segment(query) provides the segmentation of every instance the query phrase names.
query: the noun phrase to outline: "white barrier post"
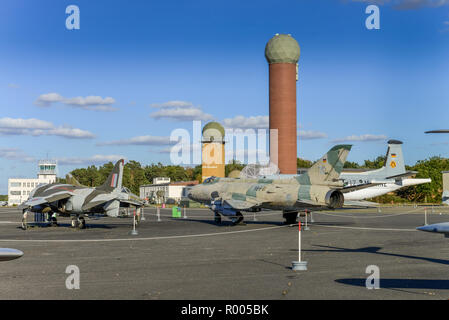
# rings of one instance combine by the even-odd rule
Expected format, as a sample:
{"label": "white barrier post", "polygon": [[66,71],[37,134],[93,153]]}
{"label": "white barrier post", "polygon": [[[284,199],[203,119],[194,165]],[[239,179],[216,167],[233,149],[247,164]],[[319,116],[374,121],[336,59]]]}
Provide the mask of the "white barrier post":
{"label": "white barrier post", "polygon": [[136,229],[136,210],[134,210],[133,219],[133,230],[129,233],[132,235],[138,235],[138,233]]}
{"label": "white barrier post", "polygon": [[304,230],[306,231],[310,230],[308,226],[308,211],[306,208],[305,213],[305,225]]}
{"label": "white barrier post", "polygon": [[299,270],[307,270],[307,261],[301,261],[301,223],[299,220],[298,227],[298,261],[292,261],[292,270],[296,271]]}
{"label": "white barrier post", "polygon": [[142,206],[140,210],[141,210],[140,213],[141,211],[141,216],[140,220],[143,221],[145,221],[146,220],[144,214],[144,206]]}
{"label": "white barrier post", "polygon": [[184,204],[183,208],[184,214],[184,219],[187,219],[186,212],[186,207]]}
{"label": "white barrier post", "polygon": [[157,214],[158,222],[160,222],[161,221],[160,216],[160,208],[161,207],[157,206]]}
{"label": "white barrier post", "polygon": [[428,225],[427,220],[427,210],[425,207],[425,213],[424,211],[425,215],[425,220],[424,225]]}

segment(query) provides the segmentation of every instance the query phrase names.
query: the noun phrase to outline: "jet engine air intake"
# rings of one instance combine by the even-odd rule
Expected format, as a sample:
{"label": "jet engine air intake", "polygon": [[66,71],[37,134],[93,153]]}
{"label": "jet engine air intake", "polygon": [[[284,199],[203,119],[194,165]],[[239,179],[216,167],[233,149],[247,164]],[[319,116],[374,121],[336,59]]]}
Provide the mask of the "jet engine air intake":
{"label": "jet engine air intake", "polygon": [[333,209],[342,207],[344,203],[344,196],[341,191],[337,190],[332,190],[328,191],[325,198],[325,202],[328,206],[329,207]]}

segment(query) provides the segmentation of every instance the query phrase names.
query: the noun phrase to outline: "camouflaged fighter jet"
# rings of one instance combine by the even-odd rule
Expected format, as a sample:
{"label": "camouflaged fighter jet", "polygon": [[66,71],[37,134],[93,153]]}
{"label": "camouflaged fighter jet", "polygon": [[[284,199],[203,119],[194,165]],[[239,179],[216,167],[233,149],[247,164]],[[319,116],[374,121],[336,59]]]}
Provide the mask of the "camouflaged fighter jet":
{"label": "camouflaged fighter jet", "polygon": [[333,209],[343,207],[344,197],[343,193],[376,185],[372,183],[357,186],[343,187],[343,183],[339,178],[348,154],[352,145],[337,145],[332,148],[305,173],[300,175],[279,175],[256,178],[225,178],[211,177],[206,179],[202,184],[192,187],[189,192],[188,197],[193,200],[208,205],[215,214],[215,223],[221,223],[221,215],[230,217],[235,225],[243,221],[242,211],[255,211],[262,209],[282,210],[286,225],[296,223],[298,211],[306,209]]}
{"label": "camouflaged fighter jet", "polygon": [[50,220],[55,226],[57,224],[56,215],[67,216],[72,216],[72,227],[85,228],[85,223],[84,216],[91,214],[105,214],[112,217],[118,217],[120,212],[120,208],[133,206],[136,207],[137,216],[140,217],[140,209],[145,204],[139,197],[132,193],[126,188],[122,187],[124,160],[120,159],[115,165],[112,171],[103,185],[95,188],[83,186],[74,177],[68,177],[68,184],[57,183],[41,185],[34,189],[27,200],[19,206],[23,213],[22,228],[27,229],[27,216],[29,212],[45,213],[49,214]]}

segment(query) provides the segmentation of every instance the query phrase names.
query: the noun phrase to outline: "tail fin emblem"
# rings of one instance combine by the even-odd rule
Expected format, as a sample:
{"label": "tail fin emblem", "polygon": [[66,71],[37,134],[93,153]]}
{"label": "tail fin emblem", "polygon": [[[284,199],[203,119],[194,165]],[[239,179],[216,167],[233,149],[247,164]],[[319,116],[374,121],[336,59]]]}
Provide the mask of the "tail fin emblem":
{"label": "tail fin emblem", "polygon": [[111,184],[110,186],[114,188],[116,187],[117,183],[117,175],[118,174],[114,173],[111,180]]}

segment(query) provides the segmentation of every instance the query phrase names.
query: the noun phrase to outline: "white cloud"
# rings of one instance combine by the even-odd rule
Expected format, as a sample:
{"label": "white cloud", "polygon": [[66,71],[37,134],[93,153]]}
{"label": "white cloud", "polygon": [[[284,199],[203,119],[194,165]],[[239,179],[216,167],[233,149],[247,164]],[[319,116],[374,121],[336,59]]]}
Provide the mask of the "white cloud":
{"label": "white cloud", "polygon": [[152,136],[146,135],[148,136],[140,136],[134,137],[127,139],[119,140],[104,142],[97,143],[98,146],[115,145],[168,145],[172,143],[171,141],[170,143],[170,137],[158,136]]}
{"label": "white cloud", "polygon": [[46,94],[42,94],[36,99],[35,104],[42,107],[48,107],[55,103],[60,102],[68,106],[89,110],[109,112],[118,110],[118,108],[113,107],[109,106],[117,102],[111,97],[107,97],[103,98],[100,96],[93,96],[81,97],[81,96],[69,98],[65,98],[57,93],[50,93]]}
{"label": "white cloud", "polygon": [[150,117],[156,119],[161,119],[163,118],[176,121],[190,121],[197,120],[206,121],[213,120],[213,116],[202,111],[202,109],[198,106],[194,106],[191,102],[177,101],[170,101],[165,103],[152,105],[153,108],[158,108],[159,110],[150,114]]}
{"label": "white cloud", "polygon": [[341,142],[360,142],[379,141],[386,140],[387,138],[387,136],[383,135],[375,135],[369,134],[366,134],[358,136],[354,135],[348,136],[344,138],[341,138],[333,140],[332,142],[338,143]]}
{"label": "white cloud", "polygon": [[9,83],[8,86],[9,88],[18,89],[20,86],[14,83]]}
{"label": "white cloud", "polygon": [[394,7],[395,9],[402,10],[412,10],[426,7],[435,8],[443,6],[449,4],[449,0],[398,0],[393,2],[395,6]]}
{"label": "white cloud", "polygon": [[19,160],[27,162],[32,162],[36,160],[34,158],[29,156],[21,150],[16,148],[0,148],[0,158],[11,160]]}
{"label": "white cloud", "polygon": [[19,135],[42,136],[48,135],[57,136],[74,139],[90,139],[96,137],[91,132],[67,126],[60,126],[56,127],[53,123],[47,121],[31,118],[32,119],[10,118],[6,117],[4,118],[0,118],[0,135]]}
{"label": "white cloud", "polygon": [[90,139],[95,137],[95,135],[88,131],[70,127],[66,126],[61,126],[63,127],[59,127],[49,130],[46,135],[52,135],[59,136],[67,138],[76,139]]}
{"label": "white cloud", "polygon": [[431,8],[435,8],[443,6],[449,4],[449,0],[350,0],[353,2],[359,2],[369,4],[382,5],[389,4],[393,5],[393,8],[399,10],[411,10],[428,7]]}
{"label": "white cloud", "polygon": [[181,144],[177,143],[176,145],[167,147],[162,149],[158,150],[159,153],[168,154],[173,153],[177,154],[181,152],[181,151],[190,153],[193,152],[201,152],[202,148],[201,144],[199,143],[194,144],[189,143]]}
{"label": "white cloud", "polygon": [[194,107],[192,103],[190,102],[175,100],[171,101],[169,101],[164,103],[158,104],[152,104],[151,107],[156,108],[187,108]]}
{"label": "white cloud", "polygon": [[268,129],[269,125],[269,117],[267,116],[255,116],[245,117],[241,115],[239,115],[232,118],[227,118],[223,120],[223,124],[226,128],[230,128],[235,129],[235,128],[246,129]]}
{"label": "white cloud", "polygon": [[110,162],[116,163],[115,162],[121,159],[126,159],[126,158],[120,155],[94,155],[94,156],[86,158],[58,158],[57,160],[59,165],[101,165]]}
{"label": "white cloud", "polygon": [[39,106],[46,107],[51,106],[51,104],[56,102],[60,102],[64,99],[60,94],[56,93],[50,93],[46,94],[43,94],[39,96],[35,102],[35,104]]}
{"label": "white cloud", "polygon": [[327,138],[327,134],[322,132],[309,130],[302,130],[298,131],[298,137],[302,140],[307,140],[318,139]]}

